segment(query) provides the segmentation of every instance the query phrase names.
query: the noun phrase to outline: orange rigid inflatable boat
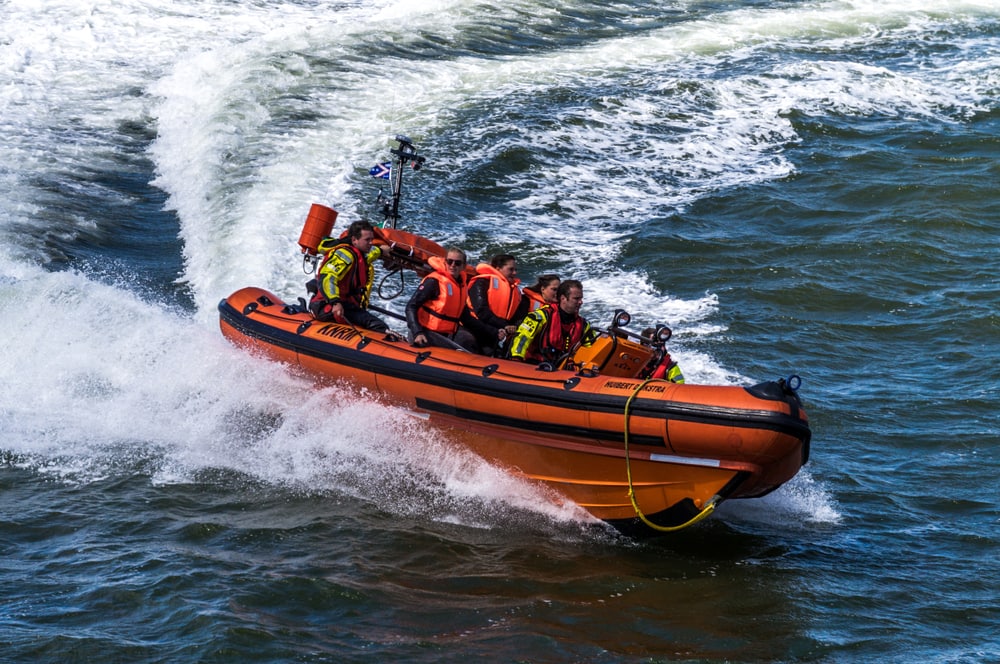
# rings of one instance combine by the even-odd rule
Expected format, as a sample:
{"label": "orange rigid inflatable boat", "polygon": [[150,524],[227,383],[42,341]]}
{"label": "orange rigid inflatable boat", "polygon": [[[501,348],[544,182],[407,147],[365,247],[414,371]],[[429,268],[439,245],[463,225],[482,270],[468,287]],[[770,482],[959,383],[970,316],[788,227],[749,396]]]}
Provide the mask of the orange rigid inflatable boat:
{"label": "orange rigid inflatable boat", "polygon": [[[508,469],[544,484],[625,533],[640,534],[678,530],[707,517],[723,500],[760,497],[791,479],[808,460],[811,431],[797,394],[798,376],[749,387],[693,385],[646,377],[663,357],[670,330],[660,325],[650,337],[627,332],[628,312],[617,311],[614,320],[591,347],[581,347],[557,366],[529,364],[442,347],[417,348],[395,335],[364,330],[347,323],[319,322],[299,304],[288,304],[265,289],[251,287],[240,289],[219,303],[221,333],[237,345],[306,370],[319,379],[364,389],[391,404],[404,407],[447,429],[449,437]],[[379,193],[387,223],[374,231],[387,268],[427,274],[430,256],[444,256],[445,250],[432,240],[395,228],[404,163],[418,170],[423,161],[407,137],[398,135],[399,148],[392,151],[393,196],[390,203]],[[306,261],[316,266],[320,242],[330,236],[338,213],[329,207],[313,204],[299,240]],[[373,306],[381,314],[399,315]]]}
{"label": "orange rigid inflatable boat", "polygon": [[767,382],[751,387],[682,384],[634,377],[651,355],[645,345],[605,332],[591,348],[581,348],[574,358],[575,368],[547,371],[533,365],[440,347],[419,349],[402,340],[339,323],[323,323],[261,288],[242,288],[219,304],[221,332],[235,344],[302,368],[317,376],[378,394],[388,402],[423,414],[433,423],[449,428],[452,436],[484,457],[544,484],[626,533],[679,529],[708,515],[724,499],[760,497],[792,478],[808,459],[810,428],[796,394],[785,381]]}

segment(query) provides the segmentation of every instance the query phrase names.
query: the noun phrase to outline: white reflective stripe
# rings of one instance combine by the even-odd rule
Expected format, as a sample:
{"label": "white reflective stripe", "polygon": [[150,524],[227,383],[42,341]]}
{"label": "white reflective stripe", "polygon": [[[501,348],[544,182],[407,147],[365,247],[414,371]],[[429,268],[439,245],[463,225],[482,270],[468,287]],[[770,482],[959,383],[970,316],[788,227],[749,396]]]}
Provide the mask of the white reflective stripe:
{"label": "white reflective stripe", "polygon": [[424,420],[429,420],[430,413],[424,412],[420,412],[404,408],[400,408],[405,414]]}
{"label": "white reflective stripe", "polygon": [[654,454],[650,454],[650,460],[655,461],[698,466],[717,467],[721,466],[721,461],[716,459],[707,459],[684,457],[670,455]]}

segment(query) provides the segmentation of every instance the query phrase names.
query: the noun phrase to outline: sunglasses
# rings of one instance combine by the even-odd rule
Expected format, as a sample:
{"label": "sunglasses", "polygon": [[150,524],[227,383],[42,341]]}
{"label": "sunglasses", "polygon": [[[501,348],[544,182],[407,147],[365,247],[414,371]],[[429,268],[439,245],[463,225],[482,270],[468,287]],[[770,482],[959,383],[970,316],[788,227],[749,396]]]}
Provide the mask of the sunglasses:
{"label": "sunglasses", "polygon": [[450,266],[465,266],[465,261],[460,259],[446,259],[446,263]]}

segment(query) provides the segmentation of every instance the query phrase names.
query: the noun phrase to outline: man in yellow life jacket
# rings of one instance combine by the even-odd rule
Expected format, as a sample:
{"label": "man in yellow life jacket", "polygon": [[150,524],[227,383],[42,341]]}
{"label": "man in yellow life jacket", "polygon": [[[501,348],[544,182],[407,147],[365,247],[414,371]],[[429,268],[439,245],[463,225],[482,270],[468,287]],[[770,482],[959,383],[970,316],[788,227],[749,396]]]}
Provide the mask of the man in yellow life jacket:
{"label": "man in yellow life jacket", "polygon": [[381,249],[374,245],[374,229],[368,221],[360,220],[351,224],[344,239],[325,238],[319,245],[319,251],[327,252],[317,273],[314,293],[309,304],[309,309],[317,320],[328,322],[345,322],[378,332],[388,332],[388,326],[380,319],[370,313],[367,309],[374,276],[374,262],[382,256]]}
{"label": "man in yellow life jacket", "polygon": [[587,320],[578,314],[583,301],[583,288],[580,280],[570,279],[561,282],[557,292],[558,305],[546,305],[528,314],[521,323],[510,346],[510,355],[513,359],[535,363],[548,362],[559,364],[581,346],[590,347],[598,336]]}
{"label": "man in yellow life jacket", "polygon": [[477,275],[469,281],[468,294],[469,306],[475,316],[490,333],[484,337],[477,339],[485,355],[494,355],[497,349],[497,341],[502,329],[506,338],[511,338],[516,331],[517,326],[527,312],[529,301],[523,296],[519,287],[520,281],[517,277],[517,262],[515,257],[509,254],[500,254],[493,257],[489,263],[481,263],[476,267]]}
{"label": "man in yellow life jacket", "polygon": [[434,270],[425,276],[406,306],[405,312],[414,347],[424,347],[430,345],[446,347],[458,347],[476,353],[481,351],[476,337],[487,337],[491,333],[472,314],[467,304],[466,255],[460,248],[451,247],[446,250],[445,258],[433,255],[427,262]]}

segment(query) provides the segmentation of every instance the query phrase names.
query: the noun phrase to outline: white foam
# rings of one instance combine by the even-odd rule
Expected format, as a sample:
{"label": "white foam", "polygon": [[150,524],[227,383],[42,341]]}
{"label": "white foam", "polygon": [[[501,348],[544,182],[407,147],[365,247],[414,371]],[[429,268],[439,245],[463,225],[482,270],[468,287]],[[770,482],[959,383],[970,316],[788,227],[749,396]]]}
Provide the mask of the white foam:
{"label": "white foam", "polygon": [[725,501],[716,513],[725,520],[766,523],[783,527],[793,526],[839,525],[843,519],[834,499],[827,488],[815,480],[807,467],[799,471],[796,476],[773,492],[761,498],[742,500]]}
{"label": "white foam", "polygon": [[[0,279],[0,317],[4,338],[20,351],[0,362],[0,419],[4,434],[4,448],[24,465],[67,482],[87,484],[120,472],[151,472],[158,483],[197,481],[203,472],[224,469],[295,491],[345,493],[371,501],[392,514],[418,512],[429,518],[476,523],[502,512],[502,506],[536,514],[552,521],[588,521],[586,514],[573,504],[557,504],[543,489],[505,473],[449,442],[448,434],[391,407],[349,391],[318,387],[282,365],[254,358],[226,343],[216,331],[154,304],[142,302],[121,289],[92,282],[79,273],[21,270]],[[46,312],[44,326],[39,324],[39,310]]]}
{"label": "white foam", "polygon": [[[779,43],[861,44],[875,32],[909,34],[934,21],[970,20],[996,12],[989,3],[949,2],[928,11],[918,2],[809,3],[796,8],[730,10],[576,48],[488,60],[471,57],[437,61],[392,57],[371,63],[353,54],[374,38],[404,41],[411,32],[450,34],[473,22],[479,4],[456,1],[417,6],[400,2],[341,7],[334,13],[296,4],[218,8],[214,13],[146,3],[49,4],[41,15],[28,3],[6,3],[3,59],[11,73],[0,102],[12,140],[3,142],[4,164],[27,163],[26,172],[46,171],[48,156],[72,167],[92,160],[53,135],[44,152],[34,146],[53,127],[79,127],[100,147],[100,133],[123,121],[156,117],[160,134],[153,153],[163,186],[181,217],[187,264],[184,280],[193,287],[200,314],[210,319],[219,298],[243,283],[262,283],[287,294],[301,290],[294,240],[308,204],[318,199],[350,212],[361,208],[369,193],[352,191],[348,173],[384,151],[387,137],[399,130],[447,133],[453,109],[492,102],[527,103],[551,90],[603,83],[637,89],[643,93],[566,111],[549,129],[521,138],[527,149],[581,146],[592,160],[563,162],[551,171],[497,184],[516,193],[510,204],[526,221],[510,230],[545,243],[575,242],[592,261],[613,260],[623,238],[642,224],[709,191],[786,176],[795,171],[782,149],[797,138],[783,114],[789,111],[867,113],[882,110],[921,114],[968,104],[969,75],[928,71],[903,76],[850,63],[818,62],[726,79],[703,75],[723,61],[742,58]],[[270,124],[282,96],[300,90],[308,96],[302,103],[320,116],[311,127],[273,132]],[[22,220],[30,219],[31,203],[15,172],[5,171],[11,207]],[[345,66],[334,79],[313,70],[301,53],[315,54]],[[495,8],[499,16],[512,20],[535,4],[525,1]],[[497,220],[485,217],[466,221],[483,229]],[[701,87],[688,94],[679,89],[693,80]],[[995,69],[985,65],[973,71],[988,78]]]}

